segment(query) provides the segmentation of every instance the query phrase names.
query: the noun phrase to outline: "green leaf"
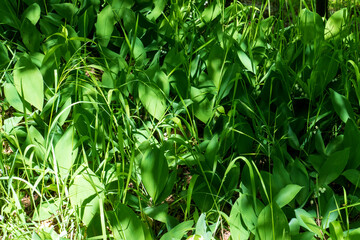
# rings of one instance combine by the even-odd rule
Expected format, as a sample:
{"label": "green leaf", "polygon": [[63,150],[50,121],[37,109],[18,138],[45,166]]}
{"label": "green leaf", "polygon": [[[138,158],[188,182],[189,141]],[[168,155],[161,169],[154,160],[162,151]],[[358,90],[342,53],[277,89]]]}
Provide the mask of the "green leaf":
{"label": "green leaf", "polygon": [[125,205],[120,203],[116,207],[115,211],[111,211],[107,212],[113,234],[115,239],[141,240],[149,239],[148,236],[148,232],[146,228],[137,216],[130,208]]}
{"label": "green leaf", "polygon": [[133,48],[133,56],[136,62],[137,67],[138,66],[142,66],[145,62],[146,58],[146,52],[144,46],[142,42],[139,38],[136,38],[135,40],[135,44]]}
{"label": "green leaf", "polygon": [[336,221],[330,223],[330,235],[333,240],[340,240],[344,239],[343,232],[340,222]]}
{"label": "green leaf", "polygon": [[222,9],[218,3],[218,1],[211,1],[209,5],[209,6],[206,7],[202,13],[202,18],[205,23],[208,23],[212,21],[221,13],[221,9]]}
{"label": "green leaf", "polygon": [[196,87],[191,87],[190,94],[191,98],[194,102],[193,106],[195,115],[199,120],[205,123],[210,119],[213,114],[214,97],[213,96],[210,100],[207,95],[208,95],[207,90],[203,88],[202,89],[194,88]]}
{"label": "green leaf", "polygon": [[[250,232],[244,224],[243,214],[241,202],[241,197],[239,197],[234,204],[231,209],[229,223],[231,235],[233,240],[249,239]],[[256,215],[255,217],[255,223],[256,221]]]}
{"label": "green leaf", "polygon": [[166,5],[167,1],[168,0],[153,0],[155,6],[151,13],[147,15],[147,18],[152,21],[154,21],[160,16],[164,9]]}
{"label": "green leaf", "polygon": [[210,78],[213,82],[216,88],[219,89],[220,87],[222,76],[222,66],[224,59],[225,54],[223,49],[217,44],[216,44],[211,48],[209,56],[207,60],[207,68],[208,74]]}
{"label": "green leaf", "polygon": [[106,47],[109,43],[112,33],[114,29],[115,20],[113,11],[110,5],[108,5],[98,14],[97,21],[95,25],[96,29],[96,35],[101,46]]}
{"label": "green leaf", "polygon": [[78,11],[78,9],[75,4],[69,3],[62,3],[58,4],[52,4],[52,6],[59,15],[65,18],[66,18],[66,20],[71,22],[72,21],[74,16]]}
{"label": "green leaf", "polygon": [[68,176],[72,168],[76,158],[77,157],[78,149],[74,149],[74,147],[77,143],[75,128],[74,126],[70,126],[63,135],[57,143],[55,149],[55,155],[57,164],[59,168],[60,175],[62,179],[66,179]]}
{"label": "green leaf", "polygon": [[34,3],[28,7],[24,12],[22,16],[23,19],[27,18],[33,25],[37,25],[35,24],[39,21],[41,12],[40,6],[36,3]]}
{"label": "green leaf", "polygon": [[335,111],[340,118],[345,124],[349,118],[355,119],[354,118],[354,113],[352,109],[351,105],[347,99],[342,95],[331,89],[330,90],[330,95],[333,106]]}
{"label": "green leaf", "polygon": [[344,171],[342,175],[346,177],[347,180],[351,182],[354,186],[360,186],[360,171],[355,169],[350,169],[348,170]]}
{"label": "green leaf", "polygon": [[335,180],[338,176],[340,176],[346,165],[349,157],[349,150],[348,148],[343,150],[335,152],[329,156],[325,162],[324,162],[319,171],[319,177],[318,181],[320,186],[329,184],[330,183]]}
{"label": "green leaf", "polygon": [[92,170],[85,166],[81,166],[74,175],[74,179],[69,189],[69,195],[72,206],[74,206],[80,216],[81,220],[87,227],[93,218],[99,211],[99,203],[100,197],[103,198],[103,186],[99,179]]}
{"label": "green leaf", "polygon": [[322,19],[320,15],[314,12],[312,12],[307,9],[304,9],[300,11],[299,16],[300,21],[299,24],[300,31],[302,35],[302,39],[305,44],[312,44],[314,41],[323,39],[324,37],[324,24]]}
{"label": "green leaf", "polygon": [[43,106],[44,98],[44,93],[43,78],[38,68],[26,57],[21,57],[15,65],[14,76],[14,82],[17,92],[18,90],[19,95],[23,97],[26,101],[40,110],[42,110]]}
{"label": "green leaf", "polygon": [[185,234],[192,229],[194,222],[193,220],[189,221],[186,221],[179,224],[168,232],[163,235],[160,240],[175,240],[182,239]]}
{"label": "green leaf", "polygon": [[247,55],[246,53],[241,50],[239,50],[238,49],[237,54],[241,62],[247,70],[251,72],[256,73],[256,70],[254,66],[252,61],[251,60]]}
{"label": "green leaf", "polygon": [[339,65],[339,55],[340,55],[338,51],[336,51],[331,55],[327,53],[322,54],[317,61],[314,68],[308,81],[309,83],[309,88],[313,98],[315,98],[322,94],[326,87],[335,77],[338,71]]}
{"label": "green leaf", "polygon": [[59,200],[55,202],[54,200],[50,200],[50,201],[39,204],[37,208],[37,211],[34,212],[33,220],[36,221],[43,221],[50,218],[54,215],[55,215],[59,208]]}
{"label": "green leaf", "polygon": [[360,132],[357,125],[355,123],[352,119],[349,119],[346,123],[344,133],[344,142],[343,142],[345,147],[349,147],[350,149],[349,159],[346,167],[349,169],[355,169],[359,167],[360,163],[359,158],[360,160],[360,147],[359,149],[360,143]]}
{"label": "green leaf", "polygon": [[167,229],[170,229],[174,227],[178,224],[178,220],[172,216],[171,217],[168,213],[168,204],[166,203],[158,206],[150,207],[143,209],[145,214],[150,217],[158,221],[165,223],[167,227]]}
{"label": "green leaf", "polygon": [[303,164],[301,163],[299,159],[295,159],[295,161],[291,164],[290,165],[290,172],[289,172],[292,182],[303,187],[297,195],[296,200],[299,205],[301,205],[306,201],[309,194],[310,184],[309,178],[307,170]]}
{"label": "green leaf", "polygon": [[151,146],[145,153],[142,159],[141,164],[141,175],[142,181],[147,191],[152,198],[155,204],[163,189],[164,189],[169,175],[168,164],[163,151],[159,149],[155,146]]}
{"label": "green leaf", "polygon": [[31,23],[29,19],[25,18],[21,26],[21,31],[20,31],[22,39],[22,41],[27,48],[32,52],[34,52],[38,51],[40,46],[41,40],[41,35],[40,33],[35,26]]}
{"label": "green leaf", "polygon": [[59,118],[58,123],[61,127],[62,126],[68,117],[70,113],[71,109],[71,107],[68,107],[71,105],[72,101],[71,102],[71,97],[69,97],[65,102],[61,108],[58,112],[59,112],[59,115],[61,112],[61,116]]}
{"label": "green leaf", "polygon": [[290,184],[281,189],[280,191],[275,197],[274,199],[275,201],[281,209],[283,207],[292,201],[302,188],[301,186],[294,184]]}
{"label": "green leaf", "polygon": [[[14,85],[10,83],[5,83],[4,86],[4,92],[6,100],[8,101],[10,105],[16,109],[17,111],[22,112],[24,111],[24,106],[22,101]],[[31,108],[28,103],[27,105],[26,103],[26,110],[28,113],[31,112]]]}
{"label": "green leaf", "polygon": [[0,23],[9,25],[17,29],[20,29],[21,23],[17,16],[16,11],[15,13],[14,9],[9,0],[2,0],[0,10]]}
{"label": "green leaf", "polygon": [[346,26],[346,20],[348,16],[347,8],[343,8],[332,14],[326,23],[325,28],[325,40],[334,39],[336,39],[340,37],[344,37],[347,35],[344,31],[348,29]]}
{"label": "green leaf", "polygon": [[163,94],[158,87],[154,86],[149,83],[146,83],[140,82],[138,87],[138,91],[139,97],[141,102],[149,113],[155,118],[159,120],[163,117],[166,111],[167,106],[166,105],[166,100]]}
{"label": "green leaf", "polygon": [[260,240],[269,239],[290,239],[290,234],[289,236],[290,231],[288,223],[286,216],[279,206],[274,202],[271,210],[271,205],[267,205],[261,212],[258,218],[256,229],[256,239],[262,239]]}
{"label": "green leaf", "polygon": [[0,67],[4,66],[9,63],[10,60],[8,55],[8,51],[5,45],[1,42],[0,43]]}
{"label": "green leaf", "polygon": [[321,227],[318,227],[314,220],[314,217],[303,209],[296,209],[295,212],[296,217],[299,222],[300,226],[301,226],[310,231],[318,235],[318,236],[322,236],[322,232],[320,228]]}

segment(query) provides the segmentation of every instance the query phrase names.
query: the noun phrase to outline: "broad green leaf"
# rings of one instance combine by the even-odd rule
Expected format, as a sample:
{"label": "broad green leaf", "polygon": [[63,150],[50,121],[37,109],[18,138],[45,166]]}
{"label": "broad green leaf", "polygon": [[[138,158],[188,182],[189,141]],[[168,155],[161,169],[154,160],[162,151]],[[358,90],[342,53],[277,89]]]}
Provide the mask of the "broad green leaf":
{"label": "broad green leaf", "polygon": [[55,201],[56,200],[49,200],[51,201],[43,202],[37,206],[37,211],[34,211],[33,221],[43,221],[50,218],[54,215],[55,215],[59,208],[59,200]]}
{"label": "broad green leaf", "polygon": [[330,183],[335,180],[338,176],[340,176],[346,165],[349,157],[349,148],[335,152],[329,156],[325,162],[324,162],[319,171],[319,185],[326,185]]}
{"label": "broad green leaf", "polygon": [[294,183],[303,187],[297,195],[295,199],[299,205],[303,204],[307,199],[309,192],[310,187],[310,183],[308,174],[307,170],[303,164],[301,163],[299,159],[295,159],[294,163],[290,164],[290,169],[289,174],[292,181]]}
{"label": "broad green leaf", "polygon": [[299,16],[300,21],[299,24],[300,31],[302,35],[302,39],[305,44],[312,44],[314,41],[323,39],[324,37],[324,24],[322,19],[321,16],[314,12],[312,12],[307,9],[304,9],[300,11]]}
{"label": "broad green leaf", "polygon": [[101,46],[106,47],[108,44],[110,40],[112,33],[114,29],[115,20],[113,11],[110,5],[109,5],[102,9],[101,11],[98,15],[96,25],[95,23],[96,31],[96,35]]}
{"label": "broad green leaf", "polygon": [[214,20],[221,12],[221,8],[218,1],[211,1],[209,5],[209,6],[206,7],[202,13],[202,18],[205,23],[208,23]]}
{"label": "broad green leaf", "polygon": [[211,48],[209,56],[207,60],[207,68],[208,74],[210,78],[213,82],[216,88],[219,89],[220,87],[222,76],[222,65],[225,60],[224,58],[225,56],[224,50],[217,44],[216,44]]}
{"label": "broad green leaf", "polygon": [[155,6],[154,8],[147,17],[149,20],[154,21],[160,16],[166,5],[167,1],[168,0],[153,0]]}
{"label": "broad green leaf", "polygon": [[136,62],[136,65],[141,66],[145,63],[146,57],[146,52],[144,46],[142,42],[139,38],[136,38],[135,43],[135,45],[133,47],[133,56]]}
{"label": "broad green leaf", "polygon": [[351,105],[347,99],[342,95],[331,89],[330,90],[330,95],[333,106],[335,111],[340,118],[345,124],[349,118],[355,119],[354,118],[354,113],[352,109]]}
{"label": "broad green leaf", "polygon": [[163,117],[166,111],[167,106],[166,105],[166,100],[163,94],[158,88],[158,87],[154,86],[149,83],[145,84],[147,83],[140,82],[138,87],[138,91],[139,97],[141,102],[149,113],[155,118],[159,120]]}
{"label": "broad green leaf", "polygon": [[278,206],[281,208],[283,207],[292,201],[302,188],[301,186],[294,184],[290,184],[281,189],[280,191],[275,197],[274,199]]}
{"label": "broad green leaf", "polygon": [[343,232],[341,225],[341,223],[337,221],[333,221],[335,222],[331,222],[330,227],[330,235],[333,240],[342,240],[344,239]]}
{"label": "broad green leaf", "polygon": [[286,216],[279,206],[274,202],[271,210],[271,205],[266,206],[261,212],[258,218],[256,229],[256,235],[255,239],[265,240],[266,239],[290,239],[290,234],[289,236],[290,231],[288,223]]}
{"label": "broad green leaf", "polygon": [[69,3],[61,3],[57,4],[53,4],[51,5],[59,15],[65,18],[66,18],[66,20],[70,22],[72,21],[74,16],[78,11],[78,9],[75,4]]}
{"label": "broad green leaf", "polygon": [[355,169],[359,167],[360,163],[359,158],[360,160],[360,147],[359,149],[360,143],[360,132],[357,125],[355,123],[352,119],[348,119],[345,126],[344,137],[344,146],[350,148],[349,159],[347,164],[347,168],[350,169]]}
{"label": "broad green leaf", "polygon": [[355,186],[359,187],[360,185],[360,171],[355,169],[350,169],[345,171],[344,171],[342,175],[345,176],[348,181],[349,181]]}
{"label": "broad green leaf", "polygon": [[184,70],[176,70],[169,78],[169,82],[171,83],[171,87],[175,89],[175,93],[180,96],[184,99],[188,98],[189,88],[189,84],[187,76]]}
{"label": "broad green leaf", "polygon": [[323,203],[321,207],[322,208],[321,213],[323,217],[321,223],[321,227],[324,229],[328,229],[330,225],[330,223],[334,222],[339,217],[338,206],[336,201],[334,197],[332,197],[334,193],[330,193],[331,190],[326,190],[328,191],[323,194],[321,194],[319,200],[318,198],[319,203],[320,201]]}
{"label": "broad green leaf", "polygon": [[23,117],[12,117],[5,119],[3,123],[3,130],[6,132],[4,133],[10,134],[11,131],[22,121]]}
{"label": "broad green leaf", "polygon": [[184,235],[186,235],[187,232],[191,230],[194,223],[194,221],[192,220],[190,221],[186,221],[179,224],[168,232],[163,235],[160,240],[175,240],[182,239]]}
{"label": "broad green leaf", "polygon": [[1,1],[0,14],[0,23],[9,25],[17,29],[20,29],[21,23],[17,16],[17,15],[12,6],[10,0],[3,0]]}
{"label": "broad green leaf", "polygon": [[143,210],[146,215],[158,221],[165,223],[167,227],[167,229],[170,229],[174,227],[178,224],[178,220],[168,214],[168,205],[169,204],[165,203],[158,206],[144,208]]}
{"label": "broad green leaf", "polygon": [[349,240],[358,240],[360,237],[360,228],[357,228],[355,229],[349,233]]}
{"label": "broad green leaf", "polygon": [[300,226],[301,226],[310,231],[318,235],[318,236],[322,236],[322,232],[315,222],[314,217],[303,209],[296,209],[295,212],[296,217],[299,222]]}
{"label": "broad green leaf", "polygon": [[206,216],[205,212],[204,214],[203,212],[198,219],[195,227],[195,231],[196,235],[195,235],[194,239],[197,239],[196,236],[199,236],[198,240],[205,239],[211,239],[212,237],[212,235],[210,231],[207,231]]}
{"label": "broad green leaf", "polygon": [[16,89],[20,95],[28,102],[40,110],[42,110],[43,106],[44,98],[44,89],[43,78],[39,70],[31,61],[31,60],[26,57],[21,57],[15,65],[14,76],[14,82]]}
{"label": "broad green leaf", "polygon": [[59,171],[62,178],[62,179],[66,179],[68,176],[72,168],[74,163],[77,156],[78,151],[77,147],[75,150],[74,148],[77,142],[77,138],[76,134],[75,127],[71,126],[66,131],[57,143],[55,147],[55,156]]}
{"label": "broad green leaf", "polygon": [[232,207],[230,214],[230,217],[229,222],[231,235],[233,240],[249,239],[250,232],[244,224],[243,216],[242,215],[243,213],[241,205],[241,197],[236,200],[236,201]]}
{"label": "broad green leaf", "polygon": [[315,98],[322,94],[326,87],[335,77],[338,71],[339,65],[339,55],[340,55],[338,51],[335,51],[332,55],[325,53],[321,56],[319,58],[316,63],[315,68],[312,70],[311,75],[308,81],[310,91],[313,98]]}
{"label": "broad green leaf", "polygon": [[213,113],[214,98],[210,99],[209,100],[206,91],[206,89],[200,89],[193,87],[191,87],[190,94],[191,98],[194,102],[193,106],[195,115],[199,120],[205,123],[209,120]]}
{"label": "broad green leaf", "polygon": [[217,156],[219,148],[219,136],[216,134],[215,134],[208,144],[205,151],[205,158],[207,166],[210,171],[214,171],[216,168],[217,160],[218,160]]}
{"label": "broad green leaf", "polygon": [[22,39],[22,41],[26,47],[31,51],[29,52],[35,52],[39,49],[41,41],[41,37],[40,33],[35,26],[31,23],[29,19],[25,18],[21,26],[21,31],[20,31]]}
{"label": "broad green leaf", "polygon": [[146,152],[143,157],[141,161],[141,175],[142,181],[147,191],[152,198],[155,204],[158,198],[165,187],[168,178],[169,172],[168,168],[168,164],[163,151],[159,149],[155,146],[151,146]]}
{"label": "broad green leaf", "polygon": [[91,6],[80,16],[79,17],[78,24],[79,36],[82,37],[87,37],[92,30],[94,26],[95,18],[94,8],[95,7]]}
{"label": "broad green leaf", "polygon": [[177,181],[177,173],[176,171],[172,171],[170,175],[169,175],[165,185],[165,187],[161,193],[158,198],[158,201],[162,201],[171,195],[172,191],[174,186]]}
{"label": "broad green leaf", "polygon": [[147,230],[135,213],[131,209],[125,205],[121,203],[117,205],[115,210],[107,212],[108,217],[110,222],[111,229],[114,235],[115,240],[116,239],[139,240],[145,240],[149,239],[147,235],[148,235]]}
{"label": "broad green leaf", "polygon": [[300,228],[299,222],[296,218],[292,218],[289,223],[290,235],[293,235],[291,236],[298,234],[299,234]]}
{"label": "broad green leaf", "polygon": [[69,97],[65,102],[61,108],[58,112],[59,112],[59,115],[61,112],[61,116],[59,118],[58,123],[61,127],[63,125],[70,113],[71,109],[71,107],[68,107],[71,105],[72,101],[71,102],[71,97]]}
{"label": "broad green leaf", "polygon": [[346,22],[348,15],[347,8],[344,8],[339,10],[330,16],[330,17],[327,21],[325,27],[325,40],[334,39],[345,36],[344,32],[348,29],[346,26]]}
{"label": "broad green leaf", "polygon": [[5,45],[1,42],[0,43],[0,67],[4,66],[9,63],[10,60],[8,55],[8,51]]}
{"label": "broad green leaf", "polygon": [[113,0],[109,2],[111,3],[110,4],[115,13],[117,18],[124,18],[126,13],[126,10],[131,8],[135,3],[134,0]]}
{"label": "broad green leaf", "polygon": [[22,17],[25,18],[29,19],[32,24],[35,25],[39,21],[41,12],[40,6],[36,3],[34,3],[28,7],[24,12]]}
{"label": "broad green leaf", "polygon": [[30,126],[28,131],[28,135],[24,145],[27,146],[31,144],[33,144],[36,146],[35,151],[36,156],[40,159],[43,160],[45,160],[46,151],[45,148],[46,144],[43,136],[34,126]]}
{"label": "broad green leaf", "polygon": [[[16,109],[17,111],[22,112],[24,111],[24,106],[22,101],[14,85],[10,83],[5,83],[4,86],[4,92],[6,100],[8,101],[10,105]],[[29,114],[31,112],[31,108],[28,104],[24,104],[26,105],[26,110]]]}
{"label": "broad green leaf", "polygon": [[82,222],[87,226],[89,225],[93,218],[99,211],[99,204],[100,198],[103,198],[103,185],[95,174],[92,170],[85,166],[81,166],[74,175],[73,181],[69,189],[69,195],[72,206],[76,209]]}
{"label": "broad green leaf", "polygon": [[239,58],[241,62],[247,70],[251,72],[256,73],[255,68],[252,61],[247,55],[246,53],[241,50],[238,50],[237,52],[238,58]]}

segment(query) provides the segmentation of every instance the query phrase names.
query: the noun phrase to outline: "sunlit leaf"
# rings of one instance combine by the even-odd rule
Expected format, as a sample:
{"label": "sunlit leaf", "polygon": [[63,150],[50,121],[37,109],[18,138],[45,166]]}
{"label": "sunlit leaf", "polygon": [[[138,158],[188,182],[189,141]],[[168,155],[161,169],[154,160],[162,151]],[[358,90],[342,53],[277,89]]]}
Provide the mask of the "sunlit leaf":
{"label": "sunlit leaf", "polygon": [[42,110],[44,99],[44,89],[43,78],[38,68],[26,57],[21,57],[15,65],[14,76],[14,82],[16,89],[21,96],[28,102],[40,110]]}
{"label": "sunlit leaf", "polygon": [[99,211],[99,201],[103,196],[103,185],[93,171],[87,167],[82,166],[76,171],[74,179],[69,189],[69,195],[71,203],[75,208],[79,214],[80,218],[85,225],[89,225],[93,218]]}
{"label": "sunlit leaf", "polygon": [[256,239],[260,239],[262,240],[269,239],[290,239],[290,234],[289,236],[290,231],[288,223],[286,216],[279,206],[274,202],[271,210],[271,205],[266,206],[259,215],[257,224],[256,229]]}
{"label": "sunlit leaf", "polygon": [[149,239],[148,232],[147,230],[140,220],[136,215],[130,208],[123,204],[117,204],[115,211],[110,211],[106,213],[109,217],[111,228],[115,239],[141,240],[145,240]]}
{"label": "sunlit leaf", "polygon": [[77,142],[77,138],[74,126],[70,126],[66,131],[57,143],[55,147],[55,153],[56,161],[58,165],[60,174],[60,176],[64,179],[68,176],[74,164],[75,158],[76,160],[78,150],[74,148]]}
{"label": "sunlit leaf", "polygon": [[29,19],[32,24],[35,25],[39,21],[41,12],[40,6],[36,3],[34,3],[28,7],[24,12],[23,14],[23,18],[25,18]]}
{"label": "sunlit leaf", "polygon": [[301,186],[294,184],[290,184],[281,189],[280,191],[275,197],[274,199],[278,206],[281,208],[288,204],[291,200],[292,201],[302,188]]}
{"label": "sunlit leaf", "polygon": [[141,161],[141,175],[142,181],[147,191],[152,198],[155,203],[165,187],[168,177],[169,173],[167,161],[164,155],[164,152],[156,147],[152,145],[146,152],[143,157]]}
{"label": "sunlit leaf", "polygon": [[313,43],[316,40],[320,40],[324,38],[324,24],[322,19],[321,16],[314,12],[312,12],[307,9],[300,10],[299,17],[300,18],[299,27],[302,35],[302,39],[304,43],[309,44]]}
{"label": "sunlit leaf", "polygon": [[101,46],[106,47],[108,44],[110,40],[112,33],[114,29],[115,20],[113,11],[110,5],[109,5],[102,9],[101,11],[98,15],[96,25],[95,23],[96,31],[96,35]]}
{"label": "sunlit leaf", "polygon": [[333,13],[327,21],[325,27],[325,40],[337,38],[341,36],[346,36],[345,32],[348,28],[347,29],[346,25],[348,14],[347,8],[343,8]]}
{"label": "sunlit leaf", "polygon": [[338,176],[340,176],[346,165],[349,157],[349,148],[335,152],[328,157],[328,158],[323,164],[320,169],[319,174],[319,185],[326,184],[328,184],[335,180]]}
{"label": "sunlit leaf", "polygon": [[346,123],[349,118],[352,118],[353,120],[354,114],[351,105],[347,99],[342,95],[331,89],[330,90],[330,95],[333,106],[335,111],[342,121]]}
{"label": "sunlit leaf", "polygon": [[166,104],[166,100],[163,94],[158,87],[151,85],[151,83],[146,84],[141,82],[138,87],[138,92],[140,100],[144,106],[147,111],[155,118],[159,120],[163,117],[165,113],[167,108]]}

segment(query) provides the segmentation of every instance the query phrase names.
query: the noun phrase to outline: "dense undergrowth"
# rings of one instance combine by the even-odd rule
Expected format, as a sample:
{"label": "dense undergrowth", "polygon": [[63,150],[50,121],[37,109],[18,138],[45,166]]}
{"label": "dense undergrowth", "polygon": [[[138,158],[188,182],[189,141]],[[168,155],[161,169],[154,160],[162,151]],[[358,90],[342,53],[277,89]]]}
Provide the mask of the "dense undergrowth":
{"label": "dense undergrowth", "polygon": [[359,106],[360,102],[359,41],[360,20],[356,1],[329,6],[333,14],[326,20],[311,11],[315,5],[310,1],[280,1],[274,13],[270,1],[249,5],[236,1],[206,0],[67,0],[23,0],[16,1],[2,0],[0,10],[1,117],[0,122],[0,239],[9,239],[235,239],[360,239],[359,169],[360,163]]}

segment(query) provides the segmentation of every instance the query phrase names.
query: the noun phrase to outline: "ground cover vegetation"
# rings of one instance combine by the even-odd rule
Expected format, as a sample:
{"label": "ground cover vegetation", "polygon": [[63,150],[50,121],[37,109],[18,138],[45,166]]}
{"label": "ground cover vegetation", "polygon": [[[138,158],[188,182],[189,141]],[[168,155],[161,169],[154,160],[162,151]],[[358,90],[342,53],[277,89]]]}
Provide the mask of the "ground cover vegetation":
{"label": "ground cover vegetation", "polygon": [[326,19],[316,14],[316,1],[264,1],[250,2],[214,0],[17,0],[0,0],[0,101],[1,105],[0,134],[0,239],[9,239],[234,239],[360,239],[360,171],[360,135],[359,10],[357,1],[329,1],[328,15]]}

